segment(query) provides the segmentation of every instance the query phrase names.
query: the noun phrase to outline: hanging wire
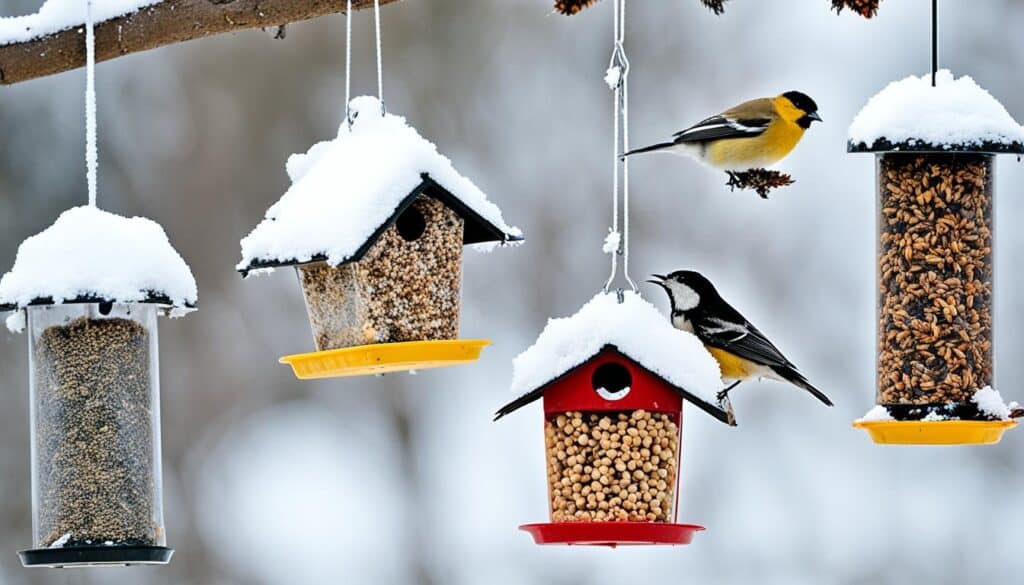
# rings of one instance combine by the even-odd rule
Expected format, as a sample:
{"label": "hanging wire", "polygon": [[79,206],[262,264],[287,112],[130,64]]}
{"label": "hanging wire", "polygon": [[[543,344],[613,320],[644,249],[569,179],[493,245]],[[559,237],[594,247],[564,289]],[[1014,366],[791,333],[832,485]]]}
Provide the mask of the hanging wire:
{"label": "hanging wire", "polygon": [[383,74],[382,51],[381,18],[380,20],[380,4],[379,0],[374,0],[375,33],[376,41],[376,59],[377,71],[378,93],[378,99],[381,105],[381,112],[382,116],[386,114],[383,97]]}
{"label": "hanging wire", "polygon": [[345,90],[346,118],[349,128],[351,128],[353,121],[351,110],[351,65],[352,43],[352,0],[347,0],[346,15],[346,49],[345,72]]}
{"label": "hanging wire", "polygon": [[936,79],[938,67],[938,8],[937,4],[938,0],[932,0],[932,72],[931,83],[932,87],[936,87]]}
{"label": "hanging wire", "polygon": [[[613,128],[614,136],[613,159],[613,215],[611,232],[620,234],[619,249],[612,253],[611,272],[604,286],[604,291],[609,292],[618,273],[618,255],[623,255],[623,275],[633,292],[638,292],[638,287],[629,274],[629,165],[628,158],[624,160],[621,154],[628,151],[629,141],[628,96],[628,77],[630,64],[624,48],[625,34],[625,12],[626,0],[616,0],[614,8],[614,31],[613,50],[606,79],[614,90],[614,117]],[[619,204],[620,192],[623,199],[623,218],[620,232]],[[620,164],[622,168],[620,181]]]}
{"label": "hanging wire", "polygon": [[95,80],[95,38],[92,8],[92,0],[85,0],[86,10],[85,26],[86,30],[86,89],[85,96],[86,118],[86,161],[88,196],[89,205],[95,207],[97,203],[97,181],[98,159],[97,136],[97,122]]}

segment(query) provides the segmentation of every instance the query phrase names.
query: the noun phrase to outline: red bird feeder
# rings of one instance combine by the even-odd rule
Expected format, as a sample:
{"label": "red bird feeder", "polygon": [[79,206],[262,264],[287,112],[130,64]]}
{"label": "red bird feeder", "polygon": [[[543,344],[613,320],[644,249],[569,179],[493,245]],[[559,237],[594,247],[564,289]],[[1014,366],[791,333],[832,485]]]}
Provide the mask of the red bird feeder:
{"label": "red bird feeder", "polygon": [[[520,526],[540,544],[595,545],[687,545],[704,526],[677,522],[683,400],[689,401],[728,425],[730,413],[716,405],[715,392],[721,387],[716,363],[693,335],[673,329],[656,309],[632,293],[619,305],[613,295],[600,295],[572,318],[553,321],[534,346],[517,359],[514,387],[535,385],[531,380],[548,379],[498,411],[499,418],[543,397],[550,511],[551,522]],[[637,352],[646,348],[657,348],[652,354]],[[654,371],[670,372],[671,381]],[[575,364],[563,370],[561,364]],[[552,358],[547,364],[537,361]]]}

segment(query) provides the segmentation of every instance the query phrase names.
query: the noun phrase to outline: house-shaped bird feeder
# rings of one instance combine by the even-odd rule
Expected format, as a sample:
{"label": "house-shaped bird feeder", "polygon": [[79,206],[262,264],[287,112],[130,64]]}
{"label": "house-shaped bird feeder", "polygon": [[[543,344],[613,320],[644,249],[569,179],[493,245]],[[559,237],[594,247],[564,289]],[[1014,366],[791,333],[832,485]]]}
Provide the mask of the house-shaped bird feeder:
{"label": "house-shaped bird feeder", "polygon": [[716,395],[722,388],[718,364],[694,335],[674,329],[665,317],[637,294],[627,293],[620,299],[613,294],[599,294],[571,318],[551,320],[534,345],[515,359],[512,387],[518,398],[498,411],[497,419],[543,398],[550,522],[521,526],[539,544],[595,545],[688,545],[702,526],[677,523],[683,404],[688,402],[728,425],[732,414],[721,407]]}
{"label": "house-shaped bird feeder", "polygon": [[490,247],[522,241],[521,231],[506,224],[499,209],[469,180],[457,173],[449,161],[400,117],[383,113],[377,98],[363,97],[351,101],[352,122],[343,123],[335,140],[314,145],[306,154],[292,156],[286,166],[293,185],[267,213],[265,219],[241,242],[243,259],[237,268],[244,274],[293,265],[297,270],[315,340],[316,352],[281,358],[302,379],[363,375],[446,366],[476,361],[487,340],[458,340],[463,246]]}
{"label": "house-shaped bird feeder", "polygon": [[891,84],[869,101],[850,126],[849,152],[876,154],[878,199],[878,272],[877,407],[854,425],[867,430],[876,442],[886,444],[986,444],[998,442],[1018,414],[1008,407],[994,387],[993,338],[993,221],[994,159],[996,154],[1024,154],[1024,130],[998,101],[968,77],[955,78],[944,69],[933,76],[911,77]]}
{"label": "house-shaped bird feeder", "polygon": [[122,217],[87,206],[65,211],[50,228],[22,242],[13,268],[0,281],[0,311],[15,311],[6,322],[12,331],[28,330],[30,369],[32,492],[34,548],[19,553],[25,566],[52,566],[165,564],[173,552],[167,548],[162,509],[157,315],[182,314],[195,308],[196,284],[188,266],[171,246],[161,226],[147,219]]}

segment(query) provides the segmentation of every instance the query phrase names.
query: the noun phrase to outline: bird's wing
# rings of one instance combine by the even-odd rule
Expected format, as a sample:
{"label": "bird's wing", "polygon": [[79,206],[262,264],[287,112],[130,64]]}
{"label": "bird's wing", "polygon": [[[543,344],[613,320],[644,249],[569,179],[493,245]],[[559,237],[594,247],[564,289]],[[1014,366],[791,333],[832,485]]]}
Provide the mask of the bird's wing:
{"label": "bird's wing", "polygon": [[793,368],[794,366],[755,326],[733,310],[723,317],[709,317],[694,321],[695,331],[705,344],[728,352],[755,363],[772,367]]}
{"label": "bird's wing", "polygon": [[703,142],[714,140],[738,138],[751,138],[762,134],[771,122],[771,118],[734,118],[723,115],[718,115],[706,119],[691,127],[673,135],[673,139],[676,144],[686,143]]}

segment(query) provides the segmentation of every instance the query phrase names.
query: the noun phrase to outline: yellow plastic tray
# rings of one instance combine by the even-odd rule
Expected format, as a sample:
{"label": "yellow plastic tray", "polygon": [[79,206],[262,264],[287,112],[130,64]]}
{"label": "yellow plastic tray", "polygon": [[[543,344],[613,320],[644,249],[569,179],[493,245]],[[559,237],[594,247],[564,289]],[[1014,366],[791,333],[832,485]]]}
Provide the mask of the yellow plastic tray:
{"label": "yellow plastic tray", "polygon": [[281,358],[280,362],[291,366],[297,378],[305,380],[312,379],[374,375],[394,372],[437,368],[465,364],[478,360],[482,349],[490,344],[490,340],[439,340],[376,344],[286,356]]}
{"label": "yellow plastic tray", "polygon": [[985,445],[998,443],[1005,432],[1018,424],[1014,421],[858,421],[853,423],[854,427],[866,430],[876,444],[903,445]]}

